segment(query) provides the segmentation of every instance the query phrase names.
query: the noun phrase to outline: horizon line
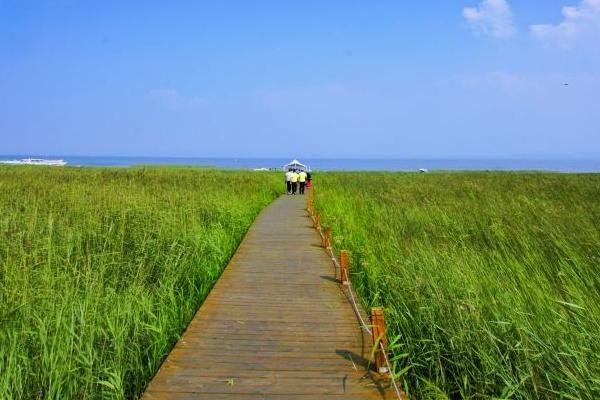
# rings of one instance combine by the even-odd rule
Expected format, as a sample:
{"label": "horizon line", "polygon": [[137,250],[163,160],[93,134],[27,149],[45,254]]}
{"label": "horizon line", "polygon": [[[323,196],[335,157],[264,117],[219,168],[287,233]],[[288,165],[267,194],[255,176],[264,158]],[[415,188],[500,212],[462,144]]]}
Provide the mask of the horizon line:
{"label": "horizon line", "polygon": [[245,160],[268,159],[274,160],[279,159],[301,159],[324,160],[549,160],[573,160],[600,161],[600,155],[569,154],[531,155],[532,154],[492,156],[483,155],[479,156],[467,155],[445,156],[436,155],[420,156],[393,156],[389,155],[377,156],[276,156],[235,156],[178,155],[111,155],[69,154],[47,153],[9,153],[0,155],[0,157],[71,157],[94,158],[152,158],[175,159],[234,159]]}

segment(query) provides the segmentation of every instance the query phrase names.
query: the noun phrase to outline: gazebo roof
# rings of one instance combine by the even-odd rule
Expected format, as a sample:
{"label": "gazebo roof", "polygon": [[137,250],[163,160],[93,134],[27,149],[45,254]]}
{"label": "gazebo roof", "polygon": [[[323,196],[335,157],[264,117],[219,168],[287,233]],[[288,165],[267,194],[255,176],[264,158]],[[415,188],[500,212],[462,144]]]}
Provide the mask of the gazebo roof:
{"label": "gazebo roof", "polygon": [[308,170],[309,168],[307,165],[303,164],[299,161],[296,158],[289,163],[284,165],[283,168],[286,169],[290,168],[291,167],[300,167],[305,169]]}

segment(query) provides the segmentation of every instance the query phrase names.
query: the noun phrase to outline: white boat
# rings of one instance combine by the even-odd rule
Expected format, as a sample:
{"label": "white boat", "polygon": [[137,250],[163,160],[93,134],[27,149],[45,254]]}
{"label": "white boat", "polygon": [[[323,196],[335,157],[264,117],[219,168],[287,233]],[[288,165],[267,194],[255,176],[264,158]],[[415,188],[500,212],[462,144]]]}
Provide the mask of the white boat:
{"label": "white boat", "polygon": [[32,158],[25,158],[18,160],[12,160],[0,161],[0,163],[4,164],[15,165],[35,165],[56,166],[63,166],[67,164],[64,160],[60,159],[56,160],[52,160]]}

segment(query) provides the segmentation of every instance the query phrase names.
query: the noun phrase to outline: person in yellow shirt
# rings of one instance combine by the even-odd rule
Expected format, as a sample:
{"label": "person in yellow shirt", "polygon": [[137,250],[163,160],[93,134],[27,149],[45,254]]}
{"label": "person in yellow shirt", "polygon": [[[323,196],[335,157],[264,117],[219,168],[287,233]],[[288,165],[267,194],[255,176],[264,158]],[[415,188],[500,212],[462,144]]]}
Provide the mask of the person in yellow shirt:
{"label": "person in yellow shirt", "polygon": [[292,190],[292,194],[295,195],[297,191],[299,175],[296,170],[294,170],[292,175],[291,176]]}
{"label": "person in yellow shirt", "polygon": [[301,170],[298,174],[299,190],[299,194],[303,195],[305,192],[305,188],[306,184],[307,174],[305,171]]}
{"label": "person in yellow shirt", "polygon": [[292,194],[292,186],[291,179],[293,174],[292,170],[288,170],[285,175],[286,185],[287,195]]}

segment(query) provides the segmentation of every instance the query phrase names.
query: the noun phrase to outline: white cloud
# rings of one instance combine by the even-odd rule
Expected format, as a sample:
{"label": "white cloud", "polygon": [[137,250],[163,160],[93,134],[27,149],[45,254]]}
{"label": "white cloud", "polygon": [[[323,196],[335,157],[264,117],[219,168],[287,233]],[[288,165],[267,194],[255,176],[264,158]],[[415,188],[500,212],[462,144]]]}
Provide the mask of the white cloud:
{"label": "white cloud", "polygon": [[566,6],[562,8],[563,21],[555,25],[549,24],[538,24],[529,26],[530,31],[533,36],[543,41],[556,44],[561,47],[568,48],[583,40],[592,39],[597,45],[600,44],[600,0],[583,0],[576,6]]}
{"label": "white cloud", "polygon": [[467,7],[463,9],[462,14],[474,32],[478,35],[484,34],[499,38],[508,38],[516,35],[516,28],[514,24],[512,12],[509,5],[506,0],[483,0],[478,7]]}
{"label": "white cloud", "polygon": [[186,97],[175,89],[167,88],[161,89],[153,89],[148,92],[149,97],[163,105],[171,109],[177,110],[186,109],[199,109],[204,108],[207,104],[205,99],[195,96]]}
{"label": "white cloud", "polygon": [[563,101],[570,96],[574,96],[584,100],[588,99],[600,90],[600,74],[586,74],[582,73],[576,74],[553,73],[533,74],[523,74],[506,71],[492,71],[465,75],[458,75],[451,78],[450,82],[460,83],[461,88],[477,90],[491,90],[496,93],[517,96],[521,99],[536,95],[542,102],[546,102],[545,95]]}
{"label": "white cloud", "polygon": [[261,94],[262,101],[271,106],[278,106],[294,104],[318,104],[325,103],[333,99],[338,99],[348,94],[347,89],[342,85],[332,83],[319,85],[272,90]]}
{"label": "white cloud", "polygon": [[486,86],[498,87],[506,90],[513,91],[519,90],[524,88],[529,84],[528,80],[524,77],[513,73],[501,71],[495,71],[482,74],[469,75],[460,77],[464,84],[475,87]]}

